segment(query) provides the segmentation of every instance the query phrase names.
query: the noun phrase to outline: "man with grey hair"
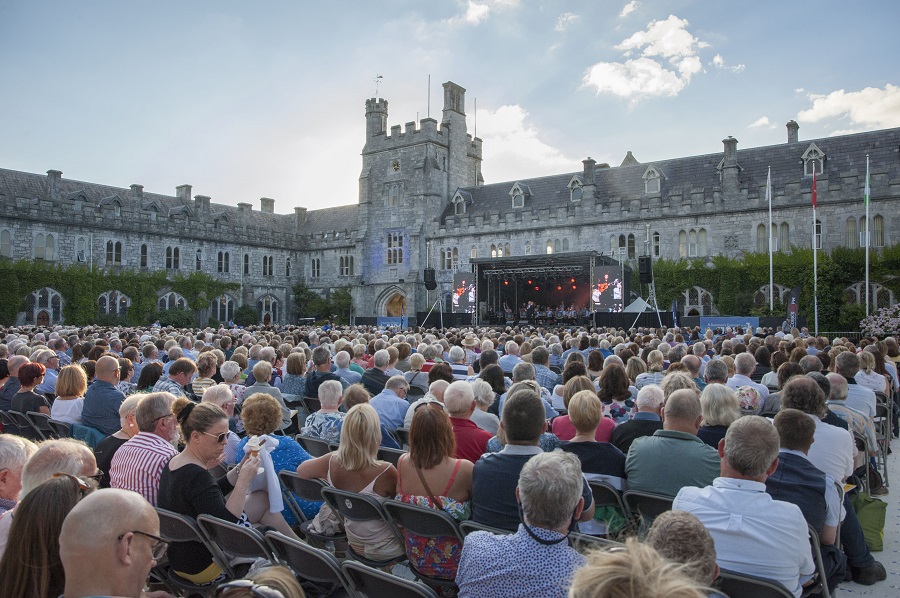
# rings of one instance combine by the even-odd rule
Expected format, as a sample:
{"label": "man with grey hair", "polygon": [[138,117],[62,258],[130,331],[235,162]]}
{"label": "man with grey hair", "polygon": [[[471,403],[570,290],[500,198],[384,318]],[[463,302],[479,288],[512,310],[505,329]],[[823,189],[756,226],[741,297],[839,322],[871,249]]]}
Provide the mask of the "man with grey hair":
{"label": "man with grey hair", "polygon": [[390,359],[390,355],[387,350],[382,349],[375,352],[373,356],[373,367],[365,371],[361,378],[360,382],[372,396],[377,395],[384,390],[389,377],[386,373]]}
{"label": "man with grey hair", "polygon": [[462,380],[466,380],[467,377],[474,374],[471,367],[465,363],[466,357],[466,352],[462,347],[456,346],[452,346],[449,351],[449,364],[453,373],[454,380],[458,381]]}
{"label": "man with grey hair", "polygon": [[392,434],[399,427],[403,425],[405,415],[410,406],[406,398],[409,390],[409,384],[402,375],[388,378],[382,391],[372,398],[369,403],[378,413],[381,422]]}
{"label": "man with grey hair", "polygon": [[17,503],[22,487],[22,472],[27,461],[37,450],[37,445],[27,439],[11,434],[1,434],[0,439],[0,514],[12,509]]}
{"label": "man with grey hair", "polygon": [[827,378],[830,384],[830,393],[826,405],[829,410],[848,424],[848,429],[853,433],[865,436],[870,456],[876,456],[878,452],[878,443],[873,421],[863,413],[850,407],[846,403],[848,392],[847,380],[838,373],[828,373]]}
{"label": "man with grey hair", "polygon": [[692,378],[701,392],[703,391],[707,384],[702,377],[700,373],[702,364],[700,359],[694,355],[685,355],[681,360],[681,362],[687,369]]}
{"label": "man with grey hair", "polygon": [[522,515],[517,531],[510,535],[497,535],[487,532],[474,532],[467,536],[463,548],[456,580],[460,590],[459,597],[488,596],[498,598],[526,596],[566,598],[573,572],[584,564],[584,557],[567,545],[566,538],[575,521],[579,520],[585,507],[582,491],[583,481],[579,459],[573,454],[556,451],[534,455],[521,467],[515,494]]}
{"label": "man with grey hair", "polygon": [[836,372],[846,379],[848,386],[848,395],[845,403],[850,407],[865,414],[870,418],[874,418],[876,410],[876,396],[872,390],[857,383],[855,377],[860,368],[859,356],[850,351],[843,351],[836,356],[835,361]]}
{"label": "man with grey hair", "polygon": [[340,377],[331,371],[332,360],[331,355],[327,347],[319,346],[313,350],[312,354],[313,368],[307,374],[305,392],[305,396],[314,397],[318,397],[318,389],[321,383],[327,380],[341,381]]}
{"label": "man with grey hair", "polygon": [[343,390],[340,382],[333,380],[329,380],[322,383],[319,387],[319,397],[321,408],[307,417],[301,432],[305,435],[320,438],[330,443],[339,444],[341,427],[345,413],[339,411]]}
{"label": "man with grey hair", "polygon": [[504,355],[498,359],[498,363],[506,374],[511,373],[516,365],[522,362],[521,358],[519,356],[520,346],[514,341],[508,341],[504,348]]}
{"label": "man with grey hair", "polygon": [[444,405],[450,417],[456,442],[455,458],[466,459],[474,463],[487,451],[487,442],[492,438],[491,434],[479,428],[471,419],[473,412],[477,409],[472,385],[464,381],[456,381],[449,385],[444,394]]}
{"label": "man with grey hair", "polygon": [[626,457],[626,472],[630,489],[675,496],[683,486],[703,487],[712,482],[719,473],[719,458],[714,449],[696,436],[703,418],[698,394],[694,390],[682,389],[671,393],[661,411],[663,428],[650,436],[634,440]]}
{"label": "man with grey hair", "polygon": [[[513,367],[512,374],[512,384],[527,381],[532,381],[537,382],[535,378],[536,374],[534,365],[527,362],[521,361]],[[550,399],[550,391],[538,384],[537,387],[539,390],[541,398],[544,403],[546,416],[548,420],[555,417],[559,414],[552,406]],[[509,393],[503,393],[498,400],[498,412],[502,413],[503,406]]]}
{"label": "man with grey hair", "polygon": [[444,398],[444,394],[450,383],[443,379],[439,379],[430,384],[427,392],[409,405],[404,418],[403,427],[409,429],[414,414],[419,405],[426,402],[439,403],[443,406]]}
{"label": "man with grey hair", "polygon": [[351,369],[351,355],[345,350],[339,350],[334,357],[334,362],[337,368],[333,373],[338,376],[348,384],[348,385],[360,382],[362,374]]}
{"label": "man with grey hair", "polygon": [[807,355],[799,360],[798,364],[805,375],[811,372],[822,372],[822,361],[817,357],[813,355]]}
{"label": "man with grey hair", "polygon": [[533,349],[530,355],[535,372],[535,380],[544,388],[548,390],[548,392],[552,392],[556,384],[561,383],[561,376],[549,369],[549,352],[546,347],[541,346]]}
{"label": "man with grey hair", "polygon": [[728,366],[720,359],[715,359],[706,364],[704,379],[707,384],[719,383],[720,384],[726,384],[728,377]]}
{"label": "man with grey hair", "polygon": [[811,581],[816,571],[809,546],[807,524],[799,507],[795,504],[774,500],[766,491],[765,481],[777,468],[780,442],[778,433],[769,421],[759,416],[745,416],[730,425],[724,439],[720,442],[718,452],[721,459],[721,475],[709,486],[702,488],[686,487],[680,490],[673,502],[673,509],[692,513],[702,522],[714,539],[718,565],[723,569],[760,576],[781,583],[799,598],[804,585]]}
{"label": "man with grey hair", "polygon": [[110,469],[110,487],[131,490],[140,494],[156,507],[160,476],[165,465],[177,452],[173,446],[178,439],[178,429],[175,415],[171,412],[171,406],[176,397],[168,392],[157,392],[145,395],[138,404],[135,415],[139,433],[128,440],[114,453]]}
{"label": "man with grey hair", "polygon": [[609,442],[627,455],[634,440],[655,434],[659,430],[663,430],[663,424],[660,416],[664,401],[663,391],[660,386],[652,384],[642,387],[637,395],[636,404],[637,410],[629,421],[619,424],[613,431]]}
{"label": "man with grey hair", "polygon": [[6,383],[0,391],[0,410],[7,411],[11,409],[12,399],[18,393],[21,388],[21,384],[17,376],[20,367],[29,362],[27,357],[19,355],[14,355],[7,360],[7,368],[9,372],[9,377]]}
{"label": "man with grey hair", "polygon": [[726,385],[736,391],[741,387],[748,386],[754,389],[759,393],[760,399],[759,403],[762,404],[768,398],[769,392],[767,387],[754,381],[750,378],[756,368],[756,358],[750,353],[744,352],[735,356],[734,360],[735,366],[735,372],[733,376],[727,380]]}

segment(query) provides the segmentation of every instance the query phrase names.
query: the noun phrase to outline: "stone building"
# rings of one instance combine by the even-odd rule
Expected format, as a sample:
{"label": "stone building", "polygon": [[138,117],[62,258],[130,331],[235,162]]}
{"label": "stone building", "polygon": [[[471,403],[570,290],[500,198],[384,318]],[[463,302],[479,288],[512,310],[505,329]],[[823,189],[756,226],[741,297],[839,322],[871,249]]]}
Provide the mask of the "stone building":
{"label": "stone building", "polygon": [[[295,318],[291,287],[299,280],[322,295],[339,286],[351,286],[357,318],[409,316],[427,312],[441,293],[450,289],[454,271],[469,270],[472,259],[588,252],[633,262],[638,256],[673,257],[737,256],[746,251],[766,252],[769,240],[766,183],[768,166],[772,171],[774,244],[778,252],[812,244],[811,189],[815,170],[818,195],[816,244],[826,250],[839,246],[859,247],[865,225],[862,200],[868,154],[871,172],[871,241],[874,249],[899,242],[900,128],[800,141],[797,122],[788,122],[785,144],[738,150],[738,141],[729,135],[718,153],[642,163],[628,151],[620,165],[598,164],[589,157],[576,172],[485,185],[481,172],[482,141],[467,133],[464,89],[451,81],[445,84],[442,121],[427,118],[387,128],[388,102],[381,98],[367,99],[358,204],[311,211],[296,207],[293,214],[275,214],[274,199],[260,197],[259,210],[244,202],[235,207],[217,204],[183,184],[171,196],[147,193],[137,183],[126,189],[65,179],[57,169],[42,175],[0,170],[0,257],[86,264],[94,268],[164,270],[170,273],[200,271],[238,285],[238,290],[210,300],[209,317],[228,321],[235,307],[248,302],[258,307],[264,322],[285,323]],[[27,322],[61,322],[65,289],[34,289],[23,318]],[[685,289],[684,313],[710,315],[715,301],[705,289]],[[110,314],[126,307],[130,299],[112,290],[98,297],[98,308]],[[891,290],[872,284],[873,308],[895,303]],[[157,302],[161,309],[185,303],[176,293],[163,288]],[[436,268],[438,290],[426,291],[422,271],[429,266]],[[844,291],[858,302],[866,295],[861,282]],[[776,281],[776,290],[783,300],[791,281]]]}

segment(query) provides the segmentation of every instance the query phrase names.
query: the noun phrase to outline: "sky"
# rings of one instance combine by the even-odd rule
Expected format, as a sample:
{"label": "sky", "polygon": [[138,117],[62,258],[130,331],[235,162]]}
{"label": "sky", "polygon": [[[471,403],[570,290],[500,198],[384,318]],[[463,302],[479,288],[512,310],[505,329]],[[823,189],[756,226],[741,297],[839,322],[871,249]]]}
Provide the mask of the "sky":
{"label": "sky", "polygon": [[466,88],[467,126],[483,140],[483,173],[486,184],[582,170],[586,156],[617,167],[629,149],[642,162],[723,151],[721,139],[733,134],[742,149],[786,142],[785,122],[798,120],[800,140],[900,126],[900,70],[898,66],[900,3],[894,1],[749,2],[688,0],[404,0],[256,1],[202,0],[145,2],[0,0],[0,168],[38,173],[61,169],[64,178],[120,186],[143,184],[146,192],[173,195],[182,183],[222,204],[250,203],[258,210],[260,197],[274,198],[276,213],[356,203],[365,130],[364,101],[377,93],[389,102],[388,127],[427,117],[430,75],[430,116],[441,120],[442,83],[449,80]]}

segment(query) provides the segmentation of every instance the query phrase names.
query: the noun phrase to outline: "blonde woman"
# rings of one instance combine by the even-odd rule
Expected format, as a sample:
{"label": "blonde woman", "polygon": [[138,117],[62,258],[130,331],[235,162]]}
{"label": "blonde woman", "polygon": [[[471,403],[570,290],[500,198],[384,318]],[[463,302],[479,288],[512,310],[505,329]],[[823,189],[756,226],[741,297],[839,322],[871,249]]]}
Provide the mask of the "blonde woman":
{"label": "blonde woman", "polygon": [[[369,496],[381,501],[396,496],[397,470],[393,465],[377,460],[377,454],[381,439],[381,427],[377,412],[367,402],[352,407],[344,418],[341,430],[341,440],[337,451],[321,457],[304,462],[297,469],[298,476],[307,479],[324,479],[334,488]],[[389,526],[381,522],[355,522],[347,520],[345,525],[350,545],[359,553],[372,560],[385,560],[405,554],[405,550]]]}
{"label": "blonde woman", "polygon": [[723,384],[708,384],[700,395],[701,410],[703,421],[696,435],[705,443],[717,449],[720,440],[724,438],[728,428],[732,423],[741,417],[740,401],[735,390]]}
{"label": "blonde woman", "polygon": [[119,407],[121,429],[99,442],[94,450],[98,469],[103,473],[99,482],[101,488],[110,488],[109,472],[114,454],[126,441],[138,434],[139,430],[136,421],[136,411],[138,403],[146,395],[142,393],[136,393],[127,397]]}
{"label": "blonde woman", "polygon": [[663,378],[664,361],[664,357],[661,351],[657,350],[652,350],[647,357],[647,372],[641,374],[637,376],[634,382],[637,389],[639,390],[644,386],[651,384],[660,384]]}
{"label": "blonde woman", "polygon": [[863,351],[858,354],[860,362],[860,368],[854,378],[857,383],[876,392],[881,392],[890,397],[890,383],[886,377],[876,371],[876,362],[874,353]]}
{"label": "blonde woman", "polygon": [[84,395],[87,389],[87,378],[83,368],[78,365],[68,365],[61,369],[56,382],[56,390],[57,396],[51,407],[50,415],[52,419],[71,424],[82,424],[81,414],[84,402]]}

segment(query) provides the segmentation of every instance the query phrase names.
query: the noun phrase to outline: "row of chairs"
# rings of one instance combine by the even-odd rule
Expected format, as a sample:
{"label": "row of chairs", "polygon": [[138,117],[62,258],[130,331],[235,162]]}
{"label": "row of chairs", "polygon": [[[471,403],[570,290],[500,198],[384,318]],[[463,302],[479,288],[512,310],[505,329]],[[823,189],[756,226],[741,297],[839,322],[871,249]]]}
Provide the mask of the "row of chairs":
{"label": "row of chairs", "polygon": [[70,437],[72,433],[71,426],[67,423],[51,419],[49,415],[38,412],[29,412],[25,413],[9,410],[11,411],[0,411],[0,421],[5,432],[25,437],[34,440],[45,440],[53,438]]}
{"label": "row of chairs", "polygon": [[[322,439],[301,434],[297,434],[294,439],[313,457],[318,457],[326,455],[338,449],[338,445],[334,443],[329,443]],[[381,447],[378,453],[378,459],[383,461],[390,462],[396,467],[400,457],[408,452],[404,450]]]}

